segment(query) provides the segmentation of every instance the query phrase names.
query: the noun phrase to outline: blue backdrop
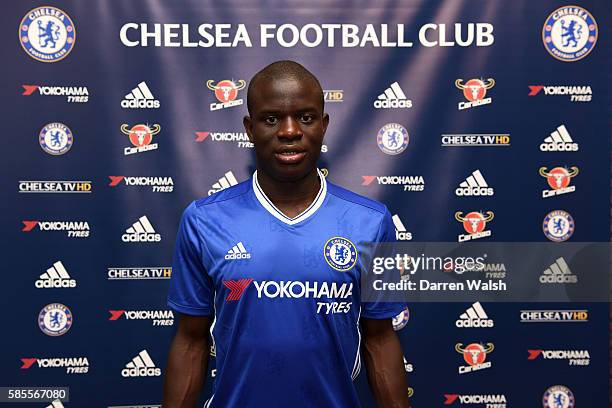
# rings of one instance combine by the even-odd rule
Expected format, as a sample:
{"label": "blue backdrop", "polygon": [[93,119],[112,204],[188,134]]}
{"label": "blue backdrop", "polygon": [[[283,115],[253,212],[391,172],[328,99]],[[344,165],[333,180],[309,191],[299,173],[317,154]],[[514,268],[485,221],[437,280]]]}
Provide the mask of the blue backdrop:
{"label": "blue backdrop", "polygon": [[[325,91],[330,122],[320,163],[332,181],[358,193],[383,201],[406,228],[402,237],[418,241],[454,242],[466,230],[455,219],[455,212],[493,211],[488,242],[547,242],[542,220],[553,210],[564,210],[575,220],[570,242],[608,242],[610,235],[610,42],[610,7],[606,1],[580,1],[577,9],[559,1],[453,1],[353,2],[241,1],[121,2],[14,2],[3,7],[1,96],[5,129],[2,192],[5,333],[0,361],[0,386],[70,386],[70,407],[154,406],[161,403],[163,373],[175,323],[165,303],[174,240],[181,211],[193,200],[251,177],[255,159],[241,126],[246,110],[246,84],[255,72],[277,59],[295,59],[318,76]],[[609,407],[608,303],[527,304],[482,302],[494,328],[458,328],[455,322],[472,304],[454,303],[414,303],[407,326],[398,332],[404,349],[413,407],[461,406],[465,395],[499,395],[512,407],[538,407],[549,386],[567,386],[579,407]],[[458,375],[464,357],[455,350],[456,343],[494,343],[490,369]],[[522,310],[586,310],[589,321],[555,322],[523,323]],[[539,174],[539,169],[579,167],[579,174],[569,181],[575,190],[543,199],[542,190],[558,190]],[[589,366],[570,366],[566,360],[528,359],[528,350],[589,350]],[[378,132],[392,122],[405,128],[404,147],[387,154],[378,146]],[[58,302],[71,310],[72,325],[63,335],[57,335],[45,307]],[[150,376],[126,377],[124,369],[148,363],[146,354],[157,369]],[[374,406],[363,373],[356,382],[365,406]],[[153,242],[129,242],[140,231],[148,232]],[[460,186],[470,193],[485,191],[484,195],[457,195]],[[570,147],[570,151],[550,151],[550,146]],[[291,40],[301,28],[305,36]],[[209,380],[202,401],[211,392]],[[383,176],[414,176],[402,180]]]}

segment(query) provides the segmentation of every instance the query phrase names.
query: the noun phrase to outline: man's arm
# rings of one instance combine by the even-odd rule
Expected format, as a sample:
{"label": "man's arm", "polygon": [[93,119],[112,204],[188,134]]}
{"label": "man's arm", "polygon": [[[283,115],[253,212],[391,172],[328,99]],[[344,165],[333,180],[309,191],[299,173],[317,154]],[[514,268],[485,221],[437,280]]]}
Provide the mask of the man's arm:
{"label": "man's arm", "polygon": [[164,386],[163,408],[194,408],[199,398],[204,381],[206,377],[210,348],[208,337],[211,324],[211,316],[192,316],[181,314],[179,321],[177,332],[171,344],[166,371]]}
{"label": "man's arm", "polygon": [[363,338],[363,351],[367,372],[368,382],[379,408],[404,408],[409,407],[408,390],[403,362],[403,355],[400,342],[394,330],[390,319],[370,319],[362,318],[361,323]]}

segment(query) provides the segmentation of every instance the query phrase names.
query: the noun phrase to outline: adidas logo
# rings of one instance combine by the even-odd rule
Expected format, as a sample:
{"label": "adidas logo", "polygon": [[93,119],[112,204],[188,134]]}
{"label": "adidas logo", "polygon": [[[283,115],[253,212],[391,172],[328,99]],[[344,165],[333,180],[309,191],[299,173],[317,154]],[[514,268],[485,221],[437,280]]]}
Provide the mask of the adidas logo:
{"label": "adidas logo", "polygon": [[64,408],[64,406],[61,401],[62,400],[56,399],[50,403],[46,408]]}
{"label": "adidas logo", "polygon": [[578,279],[577,275],[573,274],[563,257],[560,257],[543,272],[539,279],[541,283],[577,283]]}
{"label": "adidas logo", "polygon": [[249,259],[251,258],[251,254],[247,251],[242,242],[238,242],[237,244],[233,246],[230,250],[228,250],[226,256],[225,254],[225,259],[228,260],[245,259]]}
{"label": "adidas logo", "polygon": [[471,175],[467,177],[465,181],[461,182],[459,186],[455,191],[456,196],[491,196],[495,194],[493,188],[489,187],[481,173],[480,170],[475,170]]}
{"label": "adidas logo", "polygon": [[52,267],[48,268],[46,272],[40,275],[39,279],[35,281],[35,288],[71,288],[76,287],[76,280],[72,279],[63,265],[61,261],[56,261]]}
{"label": "adidas logo", "polygon": [[127,94],[121,102],[121,107],[124,108],[144,109],[149,108],[160,108],[160,102],[156,100],[146,83],[142,80],[131,92]]}
{"label": "adidas logo", "polygon": [[227,171],[225,175],[218,180],[218,182],[214,183],[212,187],[208,192],[209,196],[215,193],[230,187],[238,184],[238,182],[232,172],[233,171]]}
{"label": "adidas logo", "polygon": [[407,241],[412,240],[412,233],[407,231],[404,225],[397,214],[392,216],[392,220],[394,224],[395,228],[395,230],[396,240],[400,240]]}
{"label": "adidas logo", "polygon": [[540,151],[578,151],[579,147],[577,143],[574,143],[570,135],[565,126],[563,124],[550,134],[552,136],[547,137],[544,141],[540,146]]}
{"label": "adidas logo", "polygon": [[462,314],[460,316],[458,320],[456,320],[456,327],[461,328],[469,328],[473,327],[482,328],[493,327],[495,322],[491,319],[489,319],[480,302],[475,302]]}
{"label": "adidas logo", "polygon": [[142,350],[139,354],[126,364],[125,368],[121,372],[122,377],[156,377],[161,376],[161,369],[156,367],[154,363],[146,350]]}
{"label": "adidas logo", "polygon": [[122,241],[127,242],[158,242],[162,240],[160,234],[157,234],[146,216],[142,216],[130,227],[126,229],[126,233],[122,235]]}
{"label": "adidas logo", "polygon": [[399,82],[394,82],[391,86],[386,89],[383,94],[380,94],[377,99],[374,103],[374,107],[379,109],[400,108],[412,108],[412,101],[407,98],[398,83]]}

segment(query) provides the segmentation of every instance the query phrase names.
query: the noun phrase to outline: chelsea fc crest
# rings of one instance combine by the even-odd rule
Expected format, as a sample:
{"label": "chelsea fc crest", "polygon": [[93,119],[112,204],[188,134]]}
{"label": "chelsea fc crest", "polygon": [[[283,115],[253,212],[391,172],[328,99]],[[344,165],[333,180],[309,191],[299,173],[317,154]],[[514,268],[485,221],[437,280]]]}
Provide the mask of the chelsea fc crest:
{"label": "chelsea fc crest", "polygon": [[402,125],[395,123],[389,123],[380,129],[377,135],[377,142],[380,150],[389,155],[396,155],[402,153],[407,148],[409,141],[409,135],[406,129]]}
{"label": "chelsea fc crest", "polygon": [[39,135],[39,142],[42,149],[46,152],[52,155],[62,155],[69,151],[73,144],[74,136],[70,129],[65,125],[58,122],[50,123],[44,126]]}
{"label": "chelsea fc crest", "polygon": [[583,8],[578,6],[565,6],[557,9],[549,15],[544,24],[542,31],[542,38],[547,51],[556,59],[566,62],[572,62],[577,61],[587,56],[594,49],[598,36],[598,29],[597,24],[592,14]]}
{"label": "chelsea fc crest", "polygon": [[70,53],[74,46],[76,38],[76,32],[74,24],[68,15],[60,9],[49,6],[44,6],[29,11],[23,18],[20,24],[19,31],[19,39],[22,47],[30,57],[42,62],[56,62],[62,60]]}
{"label": "chelsea fc crest", "polygon": [[568,387],[561,385],[556,385],[548,388],[545,392],[543,396],[543,408],[571,408],[575,407],[575,398],[572,392]]}
{"label": "chelsea fc crest", "polygon": [[575,227],[575,223],[573,217],[568,212],[561,210],[555,210],[547,214],[543,223],[543,230],[546,237],[553,242],[560,242],[567,241],[573,234]]}
{"label": "chelsea fc crest", "polygon": [[357,261],[358,256],[356,247],[351,241],[343,237],[331,237],[326,243],[324,247],[324,257],[327,263],[334,269],[341,272],[347,271],[354,267]]}
{"label": "chelsea fc crest", "polygon": [[69,308],[62,304],[58,303],[53,303],[44,307],[40,312],[38,318],[39,327],[44,333],[50,336],[60,336],[66,333],[71,328],[73,321],[73,317]]}

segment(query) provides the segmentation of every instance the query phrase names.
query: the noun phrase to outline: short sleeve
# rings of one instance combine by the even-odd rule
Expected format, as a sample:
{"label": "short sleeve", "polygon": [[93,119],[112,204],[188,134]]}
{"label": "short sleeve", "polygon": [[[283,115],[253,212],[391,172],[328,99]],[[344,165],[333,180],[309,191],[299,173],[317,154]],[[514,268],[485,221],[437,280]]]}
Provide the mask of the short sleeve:
{"label": "short sleeve", "polygon": [[178,231],[175,245],[169,291],[167,301],[170,308],[184,314],[199,316],[214,315],[214,286],[203,263],[202,249],[205,244],[200,238],[201,234],[198,226],[197,209],[194,201],[183,213]]}
{"label": "short sleeve", "polygon": [[[395,317],[403,311],[407,306],[405,302],[390,302],[382,300],[381,301],[371,302],[363,302],[361,317],[371,319],[387,319]],[[385,243],[386,245],[384,252],[389,252],[389,257],[396,246],[392,245],[396,242],[395,227],[390,212],[385,208],[385,212],[378,231],[375,242],[377,243],[376,248],[380,243]],[[379,252],[377,249],[375,253]]]}

